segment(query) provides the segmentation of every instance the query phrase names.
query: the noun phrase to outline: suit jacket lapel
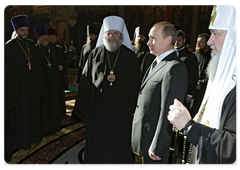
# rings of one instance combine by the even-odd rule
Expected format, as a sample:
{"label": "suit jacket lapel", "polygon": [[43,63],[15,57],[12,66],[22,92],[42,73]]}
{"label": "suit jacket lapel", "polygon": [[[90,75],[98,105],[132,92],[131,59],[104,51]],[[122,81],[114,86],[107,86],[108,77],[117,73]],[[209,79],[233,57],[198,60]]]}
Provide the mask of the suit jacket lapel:
{"label": "suit jacket lapel", "polygon": [[144,77],[141,87],[142,88],[151,77],[155,74],[162,68],[166,65],[167,61],[164,60],[162,61],[158,64],[156,66],[151,72],[149,75],[149,71],[151,67],[152,66],[149,67]]}
{"label": "suit jacket lapel", "polygon": [[149,73],[150,67],[152,66],[150,66],[146,72],[146,74],[145,74],[141,85],[141,89],[142,89],[148,80],[161,69],[167,64],[167,61],[175,60],[179,60],[180,62],[180,60],[177,56],[175,52],[173,52],[167,56],[158,64],[156,66],[152,71],[149,75]]}

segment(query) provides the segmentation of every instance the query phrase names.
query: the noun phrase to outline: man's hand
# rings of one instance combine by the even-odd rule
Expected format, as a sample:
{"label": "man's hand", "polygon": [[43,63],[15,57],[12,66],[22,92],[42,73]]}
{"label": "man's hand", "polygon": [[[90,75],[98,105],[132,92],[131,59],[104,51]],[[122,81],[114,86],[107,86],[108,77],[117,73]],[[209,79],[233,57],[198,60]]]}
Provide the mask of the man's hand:
{"label": "man's hand", "polygon": [[156,161],[160,161],[161,159],[162,158],[156,155],[152,152],[149,150],[148,153],[149,153],[149,157],[153,160]]}
{"label": "man's hand", "polygon": [[59,69],[59,71],[62,71],[63,70],[63,66],[62,65],[58,65]]}
{"label": "man's hand", "polygon": [[168,119],[170,122],[171,123],[179,130],[181,130],[188,122],[191,118],[190,114],[187,109],[181,102],[176,99],[174,99],[174,104],[169,106],[170,110],[168,114]]}

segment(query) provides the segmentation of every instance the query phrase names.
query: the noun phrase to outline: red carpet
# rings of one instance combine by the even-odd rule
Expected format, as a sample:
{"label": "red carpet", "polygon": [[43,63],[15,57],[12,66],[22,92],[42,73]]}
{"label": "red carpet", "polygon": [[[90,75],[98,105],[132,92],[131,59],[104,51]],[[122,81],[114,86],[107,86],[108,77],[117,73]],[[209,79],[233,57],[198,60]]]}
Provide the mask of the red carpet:
{"label": "red carpet", "polygon": [[[17,164],[50,164],[54,163],[54,161],[58,159],[66,152],[72,148],[76,145],[80,143],[85,140],[86,131],[85,126],[84,126],[59,138],[45,145],[26,157]],[[82,145],[79,151],[76,152],[83,154],[84,154],[84,145]],[[83,163],[82,158],[83,156],[78,155],[79,163]],[[67,160],[59,163],[69,163],[69,161]],[[73,159],[68,157],[67,159]]]}

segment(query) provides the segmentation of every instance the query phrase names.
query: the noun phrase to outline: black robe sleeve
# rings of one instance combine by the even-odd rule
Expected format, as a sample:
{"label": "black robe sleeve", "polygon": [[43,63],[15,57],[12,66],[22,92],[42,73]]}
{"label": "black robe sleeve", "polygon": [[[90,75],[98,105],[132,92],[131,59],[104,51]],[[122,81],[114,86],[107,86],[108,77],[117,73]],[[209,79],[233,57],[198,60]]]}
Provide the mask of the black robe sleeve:
{"label": "black robe sleeve", "polygon": [[198,159],[201,161],[198,163],[211,163],[222,164],[233,163],[236,159],[236,87],[231,90],[231,91],[227,96],[223,102],[221,120],[219,129],[214,129],[198,123],[194,124],[189,132],[187,137],[189,142],[193,143],[193,145],[198,146]]}
{"label": "black robe sleeve", "polygon": [[[87,60],[85,66],[84,66],[82,74],[80,76],[78,92],[74,108],[74,115],[75,113],[77,117],[81,118],[83,122],[85,122],[87,121],[87,117],[89,117],[85,114],[88,113],[89,104],[91,91],[91,65],[92,59],[88,59],[90,60]],[[92,55],[89,57],[92,58]]]}
{"label": "black robe sleeve", "polygon": [[186,65],[188,70],[189,78],[188,88],[187,93],[188,95],[192,95],[194,96],[198,80],[199,76],[198,75],[199,71],[198,73],[198,61],[196,57],[193,53],[189,52],[187,53],[188,57],[186,61],[185,62]]}

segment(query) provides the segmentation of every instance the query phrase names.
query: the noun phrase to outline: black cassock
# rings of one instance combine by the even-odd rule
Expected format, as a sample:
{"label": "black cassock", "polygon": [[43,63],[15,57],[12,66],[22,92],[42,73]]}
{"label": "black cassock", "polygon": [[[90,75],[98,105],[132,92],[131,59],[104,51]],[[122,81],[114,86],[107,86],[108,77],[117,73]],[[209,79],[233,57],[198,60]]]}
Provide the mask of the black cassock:
{"label": "black cassock", "polygon": [[[140,72],[139,63],[133,52],[123,45],[122,46],[114,71],[116,79],[111,86],[107,78],[110,72],[105,46],[101,46],[93,50],[85,66],[80,80],[79,89],[76,102],[74,108],[76,115],[80,116],[83,120],[87,120],[87,131],[85,157],[85,163],[134,163],[134,156],[131,150],[131,129],[133,114],[135,109],[140,83]],[[109,56],[112,68],[113,67],[117,54],[109,52]]]}
{"label": "black cassock", "polygon": [[[40,99],[41,103],[41,109],[42,115],[41,119],[42,125],[42,135],[44,136],[55,133],[56,132],[60,130],[61,130],[61,115],[59,103],[59,98],[61,91],[59,70],[58,67],[59,62],[56,50],[53,45],[49,45],[46,47],[39,45],[41,44],[36,44],[36,51],[38,58],[39,58],[45,86],[46,88],[46,95],[44,96]],[[49,57],[50,59],[51,68],[49,68],[48,63]]]}
{"label": "black cassock", "polygon": [[[193,95],[193,97],[195,93],[198,80],[198,62],[197,57],[185,47],[184,49],[180,50],[178,55],[180,59],[184,62],[186,66],[188,71],[189,79],[187,93],[189,95]],[[189,104],[184,103],[187,105]]]}
{"label": "black cassock", "polygon": [[68,73],[68,57],[66,53],[65,53],[60,45],[49,43],[48,48],[51,48],[53,50],[54,54],[56,57],[58,61],[58,64],[63,66],[63,69],[61,70],[59,70],[59,74],[60,88],[59,102],[59,106],[61,114],[62,117],[66,115],[66,111],[65,96],[65,89],[68,89],[68,82],[66,81],[66,77]]}
{"label": "black cassock", "polygon": [[[31,144],[41,141],[42,137],[41,132],[41,118],[39,98],[40,96],[44,95],[44,88],[38,59],[35,52],[34,42],[28,39],[24,41],[13,39],[6,43],[5,48],[5,88],[4,86],[5,95],[5,152],[6,155],[5,160],[8,161],[11,159],[11,148],[18,148],[29,149],[31,146]],[[30,56],[31,70],[29,70],[28,61],[26,56],[23,50],[23,48],[28,55],[27,44],[28,44],[30,52]],[[17,43],[19,42],[21,46]]]}
{"label": "black cassock", "polygon": [[193,143],[198,148],[194,148],[194,153],[193,151],[192,159],[190,163],[213,164],[227,164],[235,162],[236,158],[236,85],[229,93],[226,97],[223,103],[222,108],[219,129],[214,129],[198,123],[195,123],[192,127],[187,136],[189,142]]}
{"label": "black cassock", "polygon": [[133,49],[136,56],[139,62],[140,66],[141,66],[144,56],[149,50],[149,46],[148,48],[147,44],[143,44],[140,48],[136,47],[136,45],[133,46]]}

